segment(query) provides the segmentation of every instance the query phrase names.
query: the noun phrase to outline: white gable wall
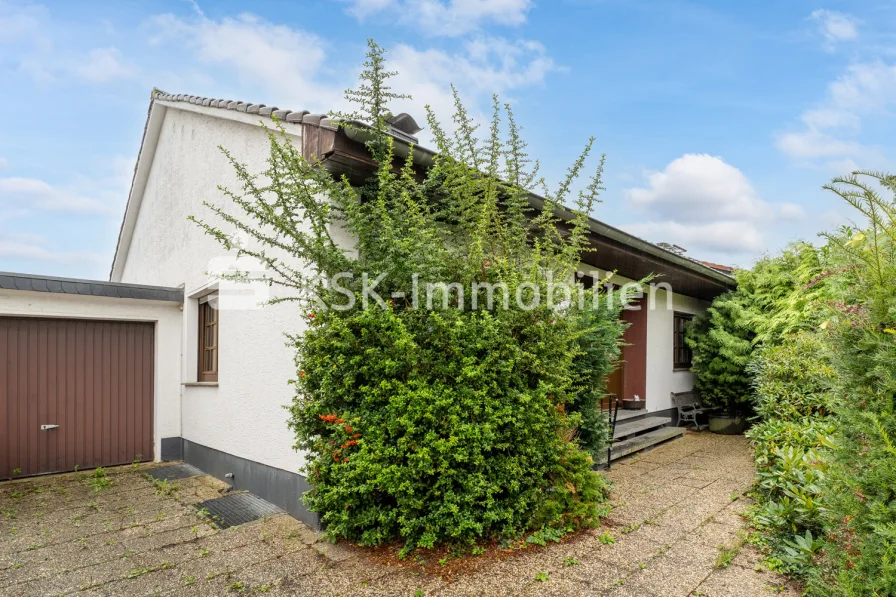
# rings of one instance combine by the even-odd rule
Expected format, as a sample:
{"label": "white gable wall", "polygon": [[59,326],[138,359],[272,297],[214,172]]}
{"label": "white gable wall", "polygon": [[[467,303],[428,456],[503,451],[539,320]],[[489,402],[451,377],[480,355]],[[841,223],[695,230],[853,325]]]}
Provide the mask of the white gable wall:
{"label": "white gable wall", "polygon": [[[195,296],[210,288],[209,260],[228,256],[225,250],[186,217],[192,215],[217,223],[203,201],[222,206],[230,213],[238,213],[218,189],[218,185],[237,187],[233,169],[217,146],[224,146],[253,172],[264,171],[269,148],[265,130],[249,122],[257,122],[259,117],[227,111],[226,118],[210,116],[222,111],[189,105],[182,109],[171,106],[165,111],[154,156],[141,156],[152,161],[132,237],[121,272],[120,281],[185,288],[186,300],[184,331],[182,340],[181,437],[210,448],[296,473],[304,461],[292,448],[294,439],[286,424],[287,412],[283,407],[291,402],[293,393],[288,381],[295,372],[292,350],[284,345],[283,332],[300,333],[305,327],[297,306],[289,303],[248,310],[221,310],[220,315],[218,385],[190,384],[197,378],[196,319]],[[153,109],[166,109],[157,102]]]}

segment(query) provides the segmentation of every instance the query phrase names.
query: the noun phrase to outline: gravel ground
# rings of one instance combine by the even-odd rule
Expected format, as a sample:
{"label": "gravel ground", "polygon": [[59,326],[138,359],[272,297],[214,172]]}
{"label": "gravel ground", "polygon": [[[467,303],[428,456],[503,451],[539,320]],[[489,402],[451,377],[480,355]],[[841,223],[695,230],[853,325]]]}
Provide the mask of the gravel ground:
{"label": "gravel ground", "polygon": [[[753,483],[751,452],[745,438],[689,432],[685,437],[614,466],[608,475],[614,482],[614,511],[603,527],[591,530],[563,543],[509,553],[494,552],[477,559],[482,561],[453,574],[434,575],[410,566],[396,566],[379,552],[328,542],[297,521],[283,514],[221,531],[203,517],[194,504],[220,496],[225,485],[208,476],[191,477],[159,488],[144,476],[146,465],[108,470],[108,486],[92,489],[90,473],[60,475],[0,483],[0,595],[229,595],[233,594],[386,596],[461,595],[664,597],[668,596],[749,597],[766,594],[799,595],[782,577],[760,569],[757,554],[738,539],[744,521],[737,515],[747,503],[740,495]],[[733,555],[727,568],[716,567],[723,546]]]}

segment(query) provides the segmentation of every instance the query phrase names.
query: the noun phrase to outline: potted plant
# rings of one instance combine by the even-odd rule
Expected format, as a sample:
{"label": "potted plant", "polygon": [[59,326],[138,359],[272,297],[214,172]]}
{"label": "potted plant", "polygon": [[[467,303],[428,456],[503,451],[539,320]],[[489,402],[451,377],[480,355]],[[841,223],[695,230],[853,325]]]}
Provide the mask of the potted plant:
{"label": "potted plant", "polygon": [[622,405],[623,409],[628,410],[641,410],[646,409],[646,400],[642,400],[637,394],[632,397],[634,398],[626,399],[622,399]]}
{"label": "potted plant", "polygon": [[726,435],[740,435],[745,431],[747,423],[747,417],[744,409],[737,409],[737,405],[729,405],[726,410],[724,407],[718,410],[708,412],[709,424],[709,430],[714,433]]}
{"label": "potted plant", "polygon": [[702,406],[708,409],[710,431],[723,434],[740,434],[745,430],[747,417],[751,408],[751,381],[746,369],[752,355],[754,333],[744,326],[737,324],[737,314],[742,311],[743,298],[736,293],[730,292],[717,298],[708,310],[698,315],[687,327],[685,341],[692,352],[691,367]]}

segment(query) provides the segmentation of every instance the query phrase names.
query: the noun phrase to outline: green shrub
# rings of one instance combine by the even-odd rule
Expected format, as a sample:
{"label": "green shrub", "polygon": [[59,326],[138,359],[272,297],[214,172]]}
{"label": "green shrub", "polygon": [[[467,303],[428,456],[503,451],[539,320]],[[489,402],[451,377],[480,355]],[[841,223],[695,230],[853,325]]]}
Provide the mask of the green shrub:
{"label": "green shrub", "polygon": [[[372,42],[360,90],[347,93],[349,101],[360,101],[361,113],[339,115],[342,127],[357,128],[362,120],[376,172],[360,189],[332,179],[323,167],[305,158],[286,139],[272,133],[269,169],[258,176],[234,161],[243,192],[225,191],[245,217],[237,217],[212,204],[208,206],[224,223],[247,234],[252,242],[233,245],[229,231],[201,222],[206,231],[239,255],[258,258],[271,273],[259,278],[293,293],[274,301],[297,300],[309,320],[307,330],[292,336],[298,372],[289,423],[296,436],[295,448],[306,451],[306,473],[312,488],[303,498],[310,509],[319,513],[329,535],[371,545],[397,540],[404,543],[404,552],[441,543],[471,544],[485,539],[519,537],[531,530],[549,537],[595,523],[607,490],[586,450],[599,446],[605,435],[593,410],[619,344],[618,308],[590,309],[592,299],[551,304],[543,299],[536,309],[521,308],[536,296],[548,297],[552,282],[572,280],[585,250],[588,216],[601,189],[602,158],[591,181],[574,198],[570,191],[590,150],[590,143],[540,213],[530,212],[528,187],[537,182],[509,107],[502,111],[497,99],[488,138],[480,140],[461,102],[456,101],[455,136],[444,133],[433,113],[427,118],[439,152],[425,171],[414,164],[413,153],[399,160],[389,131],[387,100],[401,97],[389,92],[382,50]],[[505,305],[499,295],[489,308],[487,284],[504,284],[511,300]],[[555,214],[564,201],[573,201],[572,218],[561,225]],[[365,300],[365,280],[377,280],[376,293],[388,300]],[[350,232],[355,244],[343,247],[332,231]],[[507,140],[502,139],[502,116],[507,115]],[[230,279],[247,280],[247,274],[233,274]],[[428,306],[424,288],[434,291]]]}
{"label": "green shrub", "polygon": [[830,435],[834,432],[835,422],[827,416],[835,374],[828,360],[822,339],[810,332],[789,337],[777,346],[767,346],[758,351],[757,359],[747,368],[753,379],[756,411],[759,419],[747,433],[753,444],[758,483],[754,495],[756,502],[749,512],[753,525],[762,532],[764,541],[770,548],[770,560],[778,569],[800,575],[805,574],[811,561],[805,560],[805,552],[794,547],[794,541],[803,546],[806,535],[818,537],[823,534],[822,484],[826,467],[822,453],[824,446],[831,446]]}
{"label": "green shrub", "polygon": [[692,370],[703,402],[730,412],[748,412],[752,404],[752,378],[747,369],[758,347],[777,344],[798,331],[810,329],[823,319],[822,297],[828,292],[825,281],[818,279],[825,270],[824,254],[810,244],[798,242],[791,245],[779,255],[763,257],[750,269],[736,270],[737,289],[716,297],[707,311],[698,315],[688,327],[686,341],[693,352]]}
{"label": "green shrub", "polygon": [[579,390],[567,409],[582,416],[577,430],[578,442],[596,461],[606,457],[604,453],[608,439],[609,429],[607,416],[600,411],[600,400],[606,397],[606,381],[620,357],[622,334],[628,324],[621,320],[620,315],[623,305],[619,302],[611,304],[604,295],[587,294],[585,298],[584,307],[576,312],[574,323],[577,330],[578,352],[573,359],[572,368],[575,386]]}
{"label": "green shrub", "polygon": [[893,281],[896,277],[896,211],[893,198],[896,193],[896,178],[877,174],[853,174],[828,186],[868,218],[868,230],[845,229],[828,237],[831,245],[846,262],[837,277],[841,279],[841,297],[831,304],[831,316],[825,332],[831,348],[832,362],[839,378],[832,407],[837,421],[836,444],[824,490],[827,513],[827,540],[821,565],[809,587],[817,595],[855,596],[896,594],[896,442],[896,341],[896,298]]}

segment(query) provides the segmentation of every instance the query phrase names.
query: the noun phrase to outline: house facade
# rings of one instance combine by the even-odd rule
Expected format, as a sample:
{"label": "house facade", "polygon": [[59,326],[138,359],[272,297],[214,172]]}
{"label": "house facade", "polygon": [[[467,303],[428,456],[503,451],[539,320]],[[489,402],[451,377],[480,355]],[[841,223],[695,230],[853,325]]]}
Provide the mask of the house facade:
{"label": "house facade", "polygon": [[[178,300],[150,304],[144,299],[87,295],[54,296],[54,292],[23,287],[0,290],[0,298],[10,298],[20,306],[10,312],[8,302],[0,303],[0,315],[42,318],[108,319],[119,308],[121,317],[154,323],[153,452],[142,457],[158,460],[181,459],[277,504],[309,524],[316,523],[297,500],[308,487],[300,471],[304,463],[303,454],[293,449],[294,438],[286,424],[296,366],[283,333],[301,333],[306,327],[303,314],[290,303],[260,307],[264,289],[249,289],[243,297],[239,288],[224,287],[213,273],[232,266],[232,256],[187,217],[213,217],[203,202],[230,209],[218,186],[237,186],[235,175],[219,145],[254,172],[264,171],[270,148],[264,124],[275,114],[293,143],[307,156],[317,156],[328,170],[360,183],[372,169],[359,132],[338,129],[323,115],[247,103],[158,93],[152,99],[110,278],[118,288],[162,288],[177,293]],[[623,316],[630,322],[621,367],[611,380],[611,391],[624,398],[641,397],[651,412],[668,413],[672,407],[670,392],[690,390],[694,382],[681,341],[682,325],[717,295],[735,286],[732,277],[592,219],[590,237],[595,250],[585,254],[581,273],[601,279],[612,271],[616,285],[654,275],[655,288]],[[414,139],[414,128],[396,123],[393,132],[399,151]],[[424,168],[432,153],[415,148],[415,155]],[[70,308],[32,305],[68,301]],[[103,301],[118,301],[114,308],[102,309]]]}

